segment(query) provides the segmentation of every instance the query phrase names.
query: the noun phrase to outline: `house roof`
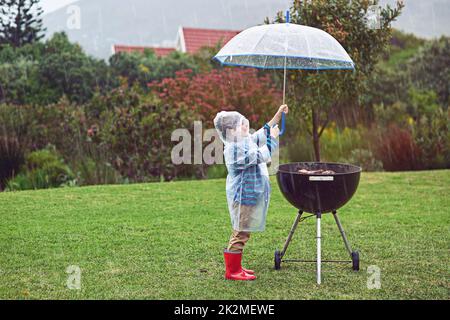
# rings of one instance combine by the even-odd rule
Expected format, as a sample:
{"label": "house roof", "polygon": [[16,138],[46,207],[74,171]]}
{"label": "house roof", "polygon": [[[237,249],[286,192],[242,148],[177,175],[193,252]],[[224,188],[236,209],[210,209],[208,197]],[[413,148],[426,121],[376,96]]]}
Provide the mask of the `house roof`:
{"label": "house roof", "polygon": [[192,28],[182,27],[182,29],[186,51],[186,52],[190,53],[194,53],[198,51],[201,47],[207,46],[212,47],[216,45],[220,42],[223,46],[236,35],[241,32],[234,30],[224,30],[210,29]]}
{"label": "house roof", "polygon": [[181,43],[176,48],[170,47],[159,47],[141,46],[119,45],[113,45],[113,53],[126,52],[144,52],[145,49],[153,49],[157,56],[163,57],[168,55],[173,51],[178,50],[189,53],[194,54],[201,48],[207,46],[212,47],[216,46],[220,41],[223,46],[236,35],[241,32],[234,30],[228,30],[208,29],[196,28],[180,27],[178,38]]}
{"label": "house roof", "polygon": [[168,55],[172,52],[175,51],[175,48],[163,47],[138,46],[120,45],[114,45],[113,49],[113,53],[126,52],[139,52],[143,53],[145,49],[152,49],[155,53],[158,56],[163,57]]}

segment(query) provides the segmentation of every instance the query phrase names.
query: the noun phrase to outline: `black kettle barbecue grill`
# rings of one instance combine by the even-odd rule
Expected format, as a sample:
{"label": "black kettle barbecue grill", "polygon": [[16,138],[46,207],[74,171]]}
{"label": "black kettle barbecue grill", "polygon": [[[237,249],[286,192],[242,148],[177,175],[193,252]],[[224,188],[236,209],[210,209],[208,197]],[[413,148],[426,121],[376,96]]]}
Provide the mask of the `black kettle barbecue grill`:
{"label": "black kettle barbecue grill", "polygon": [[[317,266],[317,284],[321,284],[321,262],[351,262],[353,270],[359,270],[359,255],[358,251],[353,251],[348,241],[336,211],[349,201],[354,194],[358,186],[361,172],[361,168],[357,166],[349,164],[333,163],[311,162],[298,162],[279,165],[277,173],[277,179],[280,190],[286,199],[299,210],[285,243],[282,251],[276,250],[274,260],[276,270],[281,269],[281,262],[316,262]],[[317,260],[283,259],[293,235],[300,221],[310,216],[302,217],[304,212],[310,213],[317,218]],[[335,260],[321,260],[321,217],[323,213],[332,213],[340,232],[347,250],[351,258],[349,261]],[[323,173],[299,173],[301,169],[312,171],[324,170],[335,172],[331,174]]]}

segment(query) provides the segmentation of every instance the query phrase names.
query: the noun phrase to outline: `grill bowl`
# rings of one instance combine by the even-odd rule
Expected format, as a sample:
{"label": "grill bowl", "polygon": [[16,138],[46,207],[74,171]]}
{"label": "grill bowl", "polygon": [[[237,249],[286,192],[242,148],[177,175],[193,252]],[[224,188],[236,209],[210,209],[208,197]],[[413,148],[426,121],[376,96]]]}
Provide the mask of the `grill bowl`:
{"label": "grill bowl", "polygon": [[[360,178],[361,168],[355,165],[339,163],[315,162],[296,162],[279,165],[277,173],[277,181],[280,189],[285,198],[294,206],[300,210],[314,214],[331,212],[340,208],[350,200],[356,191]],[[332,170],[336,174],[302,174],[297,171],[301,169],[314,170]]]}

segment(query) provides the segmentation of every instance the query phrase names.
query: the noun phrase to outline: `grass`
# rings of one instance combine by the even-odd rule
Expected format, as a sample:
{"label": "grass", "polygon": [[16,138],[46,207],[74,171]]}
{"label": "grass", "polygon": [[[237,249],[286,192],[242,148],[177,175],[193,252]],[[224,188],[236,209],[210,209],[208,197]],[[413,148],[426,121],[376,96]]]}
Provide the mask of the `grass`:
{"label": "grass", "polygon": [[[230,234],[229,219],[225,201],[225,179],[181,182],[87,187],[4,193],[0,194],[0,298],[5,299],[321,299],[449,299],[449,283],[450,169],[439,171],[392,173],[363,173],[357,194],[341,211],[341,220],[352,245],[361,252],[361,271],[353,272],[348,264],[323,264],[323,282],[321,286],[315,285],[315,268],[313,264],[283,264],[280,271],[273,270],[273,252],[283,244],[296,212],[282,197],[273,179],[273,191],[266,232],[253,234],[245,253],[245,265],[257,271],[258,279],[253,282],[224,281],[222,250]],[[285,258],[315,258],[315,222],[312,217],[301,223]],[[325,215],[322,220],[323,236],[323,258],[347,258],[339,233],[331,216]],[[81,268],[81,290],[69,290],[66,286],[67,276],[66,269],[71,264]],[[367,289],[367,268],[370,264],[381,268],[381,289]]]}

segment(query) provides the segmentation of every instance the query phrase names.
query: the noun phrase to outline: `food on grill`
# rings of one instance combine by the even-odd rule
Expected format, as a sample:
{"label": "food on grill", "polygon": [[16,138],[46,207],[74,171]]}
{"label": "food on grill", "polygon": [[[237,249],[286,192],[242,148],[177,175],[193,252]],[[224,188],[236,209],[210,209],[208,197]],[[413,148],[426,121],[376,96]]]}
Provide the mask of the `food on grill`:
{"label": "food on grill", "polygon": [[332,170],[323,170],[325,169],[313,170],[301,169],[297,171],[299,172],[297,173],[304,174],[309,174],[307,175],[316,174],[322,174],[324,175],[335,174],[336,172]]}

